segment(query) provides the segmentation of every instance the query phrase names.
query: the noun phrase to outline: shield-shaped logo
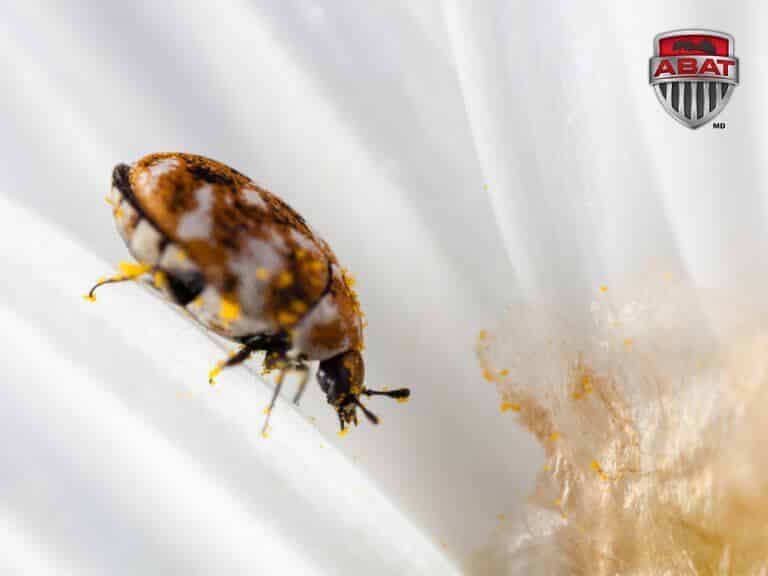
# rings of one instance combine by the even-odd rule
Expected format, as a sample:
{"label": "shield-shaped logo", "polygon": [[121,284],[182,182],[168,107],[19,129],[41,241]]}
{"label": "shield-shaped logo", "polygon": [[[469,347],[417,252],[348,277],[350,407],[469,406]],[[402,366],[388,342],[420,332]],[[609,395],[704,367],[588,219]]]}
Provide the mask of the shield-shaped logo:
{"label": "shield-shaped logo", "polygon": [[694,29],[670,31],[657,35],[654,40],[654,57],[650,59],[650,81],[661,104],[668,113],[685,126],[695,129],[717,116],[724,108],[738,82],[738,59],[734,57],[734,38],[728,34],[709,30]]}

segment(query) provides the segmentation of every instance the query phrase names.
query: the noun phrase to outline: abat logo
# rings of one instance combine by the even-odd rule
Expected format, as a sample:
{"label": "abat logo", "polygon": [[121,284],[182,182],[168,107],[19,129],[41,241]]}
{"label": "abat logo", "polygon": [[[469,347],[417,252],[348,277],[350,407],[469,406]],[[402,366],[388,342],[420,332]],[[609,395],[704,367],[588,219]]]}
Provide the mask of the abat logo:
{"label": "abat logo", "polygon": [[667,112],[679,122],[694,130],[717,116],[724,108],[738,82],[738,59],[734,57],[734,40],[731,35],[715,31],[694,29],[670,31],[657,35],[654,40],[654,56],[650,61],[650,80],[659,101]]}

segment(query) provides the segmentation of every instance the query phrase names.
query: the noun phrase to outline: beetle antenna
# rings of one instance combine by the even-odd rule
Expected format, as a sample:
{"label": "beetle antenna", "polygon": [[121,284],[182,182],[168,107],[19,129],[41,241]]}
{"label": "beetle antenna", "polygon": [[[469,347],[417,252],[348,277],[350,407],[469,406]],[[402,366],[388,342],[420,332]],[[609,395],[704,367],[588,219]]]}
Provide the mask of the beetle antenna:
{"label": "beetle antenna", "polygon": [[367,409],[356,397],[354,402],[362,411],[371,423],[375,425],[379,423],[378,417]]}
{"label": "beetle antenna", "polygon": [[377,395],[384,396],[400,400],[404,400],[409,398],[410,394],[410,389],[406,388],[399,388],[401,389],[389,390],[379,390],[363,389],[362,394],[369,396]]}

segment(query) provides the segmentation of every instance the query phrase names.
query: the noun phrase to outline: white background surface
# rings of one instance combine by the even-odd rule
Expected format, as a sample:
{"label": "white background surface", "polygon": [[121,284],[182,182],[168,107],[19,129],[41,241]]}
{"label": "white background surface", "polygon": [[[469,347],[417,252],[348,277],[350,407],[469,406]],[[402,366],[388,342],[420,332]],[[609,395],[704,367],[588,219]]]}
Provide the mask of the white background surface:
{"label": "white background surface", "polygon": [[[288,464],[268,480],[252,461],[256,439],[235,422],[249,413],[258,423],[266,389],[254,382],[253,405],[217,409],[205,375],[221,351],[207,344],[193,353],[179,347],[188,325],[174,315],[154,311],[159,304],[138,287],[114,287],[99,300],[147,322],[131,334],[100,330],[79,295],[108,265],[126,257],[103,199],[112,165],[155,151],[188,151],[223,160],[285,198],[332,244],[342,262],[355,273],[367,319],[367,361],[370,386],[412,386],[413,398],[407,406],[377,402],[380,428],[362,427],[343,439],[335,437],[335,418],[314,386],[302,409],[365,479],[424,534],[423,549],[457,562],[486,541],[499,515],[520,508],[540,460],[532,444],[499,409],[495,392],[480,379],[472,349],[477,330],[492,323],[505,302],[522,298],[548,301],[564,311],[584,310],[597,285],[618,282],[651,266],[688,275],[698,284],[765,289],[754,273],[766,254],[765,77],[762,58],[768,53],[768,7],[756,2],[362,2],[273,2],[3,3],[0,21],[0,191],[11,222],[3,230],[3,321],[0,486],[0,536],[19,551],[22,567],[41,551],[64,550],[73,573],[212,572],[223,562],[231,574],[288,557],[328,574],[353,572],[360,567],[348,551],[321,561],[312,536],[328,530],[327,515],[265,488],[287,482],[303,467]],[[721,117],[728,129],[688,131],[666,115],[646,82],[653,35],[666,30],[699,25],[734,34],[742,82]],[[64,265],[47,261],[44,248],[7,264],[30,240],[23,225],[40,217],[46,237],[33,240],[54,247],[65,238],[94,260],[73,263],[72,269],[92,274],[31,286]],[[332,478],[341,469],[319,455],[310,473]],[[245,370],[220,377],[220,386],[248,389]],[[280,545],[271,546],[278,505],[287,509]],[[290,439],[301,420],[274,421],[276,444],[283,425]],[[404,538],[397,530],[379,534],[384,546]],[[136,446],[163,445],[174,457]],[[392,509],[393,526],[410,526]],[[297,462],[318,455],[298,448]],[[176,399],[181,384],[194,398]],[[180,537],[179,525],[196,536]]]}

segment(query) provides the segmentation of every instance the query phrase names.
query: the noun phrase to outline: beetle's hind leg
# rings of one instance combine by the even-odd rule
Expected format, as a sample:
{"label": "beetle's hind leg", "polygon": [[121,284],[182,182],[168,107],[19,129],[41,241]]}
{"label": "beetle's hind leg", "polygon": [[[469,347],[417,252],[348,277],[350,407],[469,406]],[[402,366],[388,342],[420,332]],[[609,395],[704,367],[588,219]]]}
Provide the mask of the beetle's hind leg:
{"label": "beetle's hind leg", "polygon": [[152,270],[152,266],[148,264],[125,262],[118,263],[119,273],[112,276],[99,279],[96,283],[84,297],[88,301],[92,302],[96,300],[95,291],[101,286],[112,283],[117,283],[134,280],[144,275]]}

